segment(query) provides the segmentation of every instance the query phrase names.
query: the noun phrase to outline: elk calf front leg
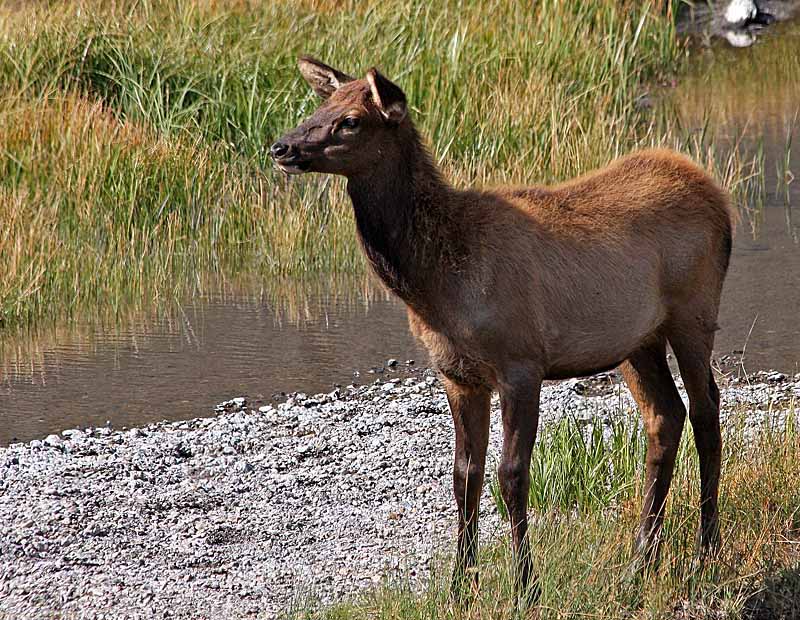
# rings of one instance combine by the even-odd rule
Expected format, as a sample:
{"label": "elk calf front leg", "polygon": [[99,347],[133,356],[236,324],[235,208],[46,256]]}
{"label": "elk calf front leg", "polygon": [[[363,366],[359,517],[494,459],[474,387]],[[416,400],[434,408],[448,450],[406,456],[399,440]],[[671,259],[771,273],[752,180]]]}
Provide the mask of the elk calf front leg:
{"label": "elk calf front leg", "polygon": [[541,386],[541,378],[527,376],[516,380],[501,391],[501,397],[504,439],[502,457],[498,472],[502,495],[509,514],[512,531],[512,547],[515,563],[517,591],[528,603],[538,597],[538,586],[532,572],[532,561],[527,535],[527,508],[529,492],[531,455],[537,432],[538,422],[539,395]]}
{"label": "elk calf front leg", "polygon": [[[453,487],[458,510],[458,537],[456,562],[453,578],[453,595],[461,600],[468,582],[468,573],[476,563],[479,505],[484,477],[485,460],[488,442],[490,414],[490,391],[486,389],[460,385],[445,379],[445,387],[454,423],[455,433],[455,453],[453,473]],[[477,585],[477,571],[473,571],[472,583]]]}

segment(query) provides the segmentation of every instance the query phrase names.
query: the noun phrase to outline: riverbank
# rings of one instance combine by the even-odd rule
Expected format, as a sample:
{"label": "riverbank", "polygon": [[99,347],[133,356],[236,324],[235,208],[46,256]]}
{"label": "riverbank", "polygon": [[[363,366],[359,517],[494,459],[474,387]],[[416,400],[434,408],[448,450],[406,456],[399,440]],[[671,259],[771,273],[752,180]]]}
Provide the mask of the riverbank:
{"label": "riverbank", "polygon": [[[437,380],[428,372],[310,397],[298,394],[276,407],[251,408],[242,400],[228,401],[214,417],[154,424],[132,430],[76,429],[0,450],[0,584],[0,618],[273,618],[294,604],[305,605],[310,597],[325,603],[341,600],[398,576],[420,584],[428,580],[433,556],[448,550],[454,534],[450,476],[453,436],[446,400]],[[545,386],[542,397],[541,425],[545,426],[565,417],[604,423],[632,415],[633,405],[626,388],[605,374],[598,379],[568,381]],[[766,422],[781,424],[800,398],[800,376],[762,373],[722,386],[723,417],[755,430]],[[482,538],[502,538],[507,534],[487,489],[483,503]],[[495,399],[489,459],[500,451],[500,423]]]}

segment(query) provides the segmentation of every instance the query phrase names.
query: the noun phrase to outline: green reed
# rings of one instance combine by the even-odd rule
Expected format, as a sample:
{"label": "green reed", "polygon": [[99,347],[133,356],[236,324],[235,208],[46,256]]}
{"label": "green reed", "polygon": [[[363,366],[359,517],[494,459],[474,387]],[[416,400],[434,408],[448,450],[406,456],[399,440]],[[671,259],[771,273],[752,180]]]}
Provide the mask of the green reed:
{"label": "green reed", "polygon": [[364,272],[342,179],[315,177],[287,180],[270,167],[268,145],[314,109],[318,102],[296,72],[295,58],[307,52],[358,76],[375,64],[405,88],[415,118],[450,178],[456,185],[551,182],[583,173],[641,145],[679,143],[683,130],[671,121],[657,127],[656,112],[638,104],[642,96],[682,71],[687,48],[676,39],[673,21],[647,4],[601,0],[521,4],[507,0],[476,3],[403,1],[401,6],[373,1],[246,2],[123,0],[111,3],[88,0],[70,3],[14,3],[0,9],[0,269],[0,323],[7,328],[101,311],[112,313],[137,300],[160,300],[196,294],[198,274],[282,276]]}

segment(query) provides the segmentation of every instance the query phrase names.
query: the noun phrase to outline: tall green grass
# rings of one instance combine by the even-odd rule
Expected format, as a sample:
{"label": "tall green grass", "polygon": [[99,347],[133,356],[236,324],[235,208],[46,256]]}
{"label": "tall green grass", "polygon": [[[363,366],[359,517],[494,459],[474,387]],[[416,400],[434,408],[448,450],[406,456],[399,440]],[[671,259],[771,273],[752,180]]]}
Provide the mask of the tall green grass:
{"label": "tall green grass", "polygon": [[[576,510],[580,512],[593,511],[615,505],[630,498],[635,493],[646,451],[646,437],[636,420],[623,419],[611,419],[608,427],[595,423],[587,429],[575,419],[564,419],[544,429],[534,448],[530,474],[529,507],[539,513],[555,509],[566,513]],[[494,478],[490,488],[497,507],[503,518],[507,518],[507,512],[501,496],[498,483]]]}
{"label": "tall green grass", "polygon": [[[720,493],[723,545],[717,558],[698,561],[695,544],[699,513],[698,463],[690,432],[684,433],[666,513],[661,559],[657,568],[643,575],[633,569],[632,541],[641,503],[644,439],[634,420],[616,422],[607,432],[605,440],[569,420],[544,435],[533,459],[549,465],[533,464],[530,538],[535,567],[543,593],[538,605],[523,615],[517,610],[508,536],[484,546],[480,562],[481,580],[473,605],[466,609],[455,607],[449,596],[449,559],[440,559],[423,590],[416,590],[406,581],[385,582],[381,588],[329,607],[301,601],[285,615],[292,618],[359,619],[521,618],[676,618],[687,619],[796,618],[800,611],[800,487],[795,474],[800,457],[800,437],[792,404],[787,423],[764,422],[760,427],[747,426],[737,416],[726,424],[722,485]],[[553,479],[538,475],[548,467]],[[618,441],[629,437],[630,445],[624,448]],[[558,475],[569,467],[571,476]]]}
{"label": "tall green grass", "polygon": [[[479,2],[364,1],[263,2],[198,0],[85,0],[78,2],[8,4],[0,10],[0,278],[0,324],[29,326],[45,317],[64,318],[98,308],[114,311],[132,302],[193,294],[207,272],[231,277],[246,272],[266,277],[364,271],[341,179],[312,177],[288,181],[275,172],[268,161],[268,145],[318,105],[294,67],[297,55],[308,52],[359,76],[376,64],[406,89],[413,114],[455,184],[534,183],[564,179],[602,164],[643,144],[687,145],[691,140],[675,120],[657,121],[655,113],[638,104],[642,95],[681,70],[686,48],[676,39],[672,20],[645,3],[604,0],[521,3],[505,0]],[[684,148],[708,162],[725,159],[711,143]]]}

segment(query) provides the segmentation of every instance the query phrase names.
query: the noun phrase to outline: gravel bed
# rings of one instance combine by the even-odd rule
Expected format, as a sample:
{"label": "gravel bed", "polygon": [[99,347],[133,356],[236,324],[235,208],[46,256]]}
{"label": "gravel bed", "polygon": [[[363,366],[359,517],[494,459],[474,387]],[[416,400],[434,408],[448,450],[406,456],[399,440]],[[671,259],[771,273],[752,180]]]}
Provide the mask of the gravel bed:
{"label": "gravel bed", "polygon": [[[454,536],[454,508],[451,496],[452,425],[442,388],[429,371],[407,378],[396,378],[310,397],[297,393],[278,406],[250,407],[243,398],[223,403],[215,416],[117,431],[108,428],[76,429],[0,450],[0,618],[272,618],[309,594],[324,602],[337,600],[398,574],[421,581],[427,577],[432,555],[448,551]],[[603,421],[634,413],[630,393],[609,374],[596,378],[548,384],[542,392],[542,425],[566,416]],[[800,378],[763,372],[746,382],[733,382],[723,388],[724,416],[733,410],[747,410],[749,424],[761,423],[767,415],[780,418],[800,394]],[[490,497],[483,498],[482,538],[506,535]],[[500,422],[495,399],[489,460],[495,463],[500,447]]]}

